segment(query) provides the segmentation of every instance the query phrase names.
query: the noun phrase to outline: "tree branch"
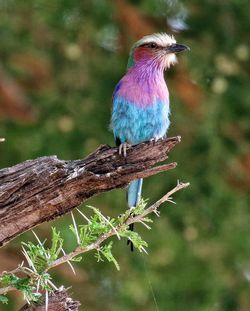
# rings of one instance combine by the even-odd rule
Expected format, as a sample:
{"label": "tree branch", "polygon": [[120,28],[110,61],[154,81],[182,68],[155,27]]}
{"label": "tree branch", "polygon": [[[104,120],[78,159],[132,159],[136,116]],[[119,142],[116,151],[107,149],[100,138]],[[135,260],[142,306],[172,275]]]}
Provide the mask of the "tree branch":
{"label": "tree branch", "polygon": [[[27,276],[40,284],[40,281],[45,273],[54,268],[67,262],[72,268],[74,270],[70,262],[71,261],[78,256],[84,253],[94,250],[101,250],[104,242],[111,237],[116,235],[120,240],[120,236],[125,237],[124,232],[128,229],[128,225],[135,223],[143,223],[149,230],[150,228],[145,222],[149,221],[146,217],[150,214],[154,213],[159,217],[159,213],[158,209],[162,203],[167,202],[173,203],[171,195],[189,186],[189,183],[180,183],[178,182],[176,186],[155,203],[146,208],[145,203],[141,203],[143,207],[139,207],[139,211],[135,212],[137,210],[135,209],[128,210],[121,220],[116,225],[112,225],[108,218],[101,214],[98,209],[92,208],[96,214],[100,215],[102,220],[106,223],[110,229],[104,233],[98,235],[94,241],[85,246],[82,245],[82,241],[77,239],[78,244],[74,250],[66,254],[64,251],[62,256],[49,263],[42,273],[39,274],[27,251],[23,248],[24,252],[23,252],[30,267],[23,266],[23,263],[13,270],[8,272],[4,271],[0,276],[2,278],[6,275],[16,275],[17,273],[27,275]],[[48,279],[49,285],[51,285],[53,289],[53,294],[51,293],[42,304],[35,308],[31,309],[29,305],[27,305],[23,308],[21,310],[45,310],[49,301],[49,310],[54,311],[60,310],[61,302],[61,291],[56,288],[52,281]],[[0,296],[18,288],[7,286],[0,289]],[[42,255],[45,250],[44,246],[37,237],[41,248],[39,252],[40,259],[43,259]],[[79,228],[75,223],[74,217],[73,219],[75,230],[75,234],[77,238],[79,233],[77,233]],[[74,310],[78,310],[79,303],[70,300],[75,308]],[[143,251],[147,253],[142,244],[136,247],[141,251]],[[84,218],[88,223],[90,222],[86,216],[80,212]],[[68,297],[63,288],[63,298]],[[45,253],[45,258],[50,258],[49,253]],[[37,286],[37,293],[39,289],[39,285]],[[63,250],[61,245],[59,250]],[[47,296],[43,294],[44,299]],[[63,310],[72,310],[68,309],[61,309]]]}
{"label": "tree branch", "polygon": [[176,144],[180,142],[180,136],[156,141],[154,142],[146,142],[132,147],[128,149],[128,154],[126,158],[118,154],[118,149],[105,145],[101,146],[93,153],[83,160],[74,160],[68,161],[60,160],[55,156],[42,157],[34,160],[29,160],[9,168],[0,170],[0,246],[4,245],[16,236],[33,227],[39,224],[53,219],[68,212],[92,196],[102,192],[109,191],[116,188],[124,187],[131,181],[137,178],[144,178],[176,167],[176,163],[167,164],[156,167],[151,167],[155,164],[166,159],[169,152]]}
{"label": "tree branch", "polygon": [[171,199],[171,195],[189,186],[189,183],[180,183],[178,182],[177,186],[170,191],[166,194],[160,199],[149,207],[144,210],[143,213],[136,216],[130,215],[121,225],[116,228],[112,227],[109,232],[101,235],[99,237],[96,241],[85,247],[80,245],[73,251],[59,258],[53,262],[47,267],[46,272],[51,269],[57,266],[68,262],[79,255],[90,251],[92,250],[96,250],[100,248],[101,244],[109,238],[116,235],[124,225],[129,225],[135,223],[139,223],[143,222],[144,218],[148,215],[154,212],[158,213],[157,209],[165,202],[168,201],[172,202]]}

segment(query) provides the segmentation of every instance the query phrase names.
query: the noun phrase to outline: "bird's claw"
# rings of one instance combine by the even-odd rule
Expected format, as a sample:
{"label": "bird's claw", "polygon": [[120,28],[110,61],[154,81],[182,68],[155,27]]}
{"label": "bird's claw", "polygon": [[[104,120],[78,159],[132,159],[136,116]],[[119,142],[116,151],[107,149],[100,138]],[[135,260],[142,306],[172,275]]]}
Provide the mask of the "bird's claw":
{"label": "bird's claw", "polygon": [[151,138],[150,141],[150,142],[155,143],[158,141],[162,140],[165,138],[163,137],[153,137],[155,138]]}
{"label": "bird's claw", "polygon": [[126,142],[125,142],[121,144],[120,143],[119,150],[119,155],[122,155],[122,153],[125,158],[127,155],[127,149],[131,147],[131,145]]}
{"label": "bird's claw", "polygon": [[160,139],[157,137],[153,137],[155,138],[151,138],[150,141],[151,142],[154,144]]}

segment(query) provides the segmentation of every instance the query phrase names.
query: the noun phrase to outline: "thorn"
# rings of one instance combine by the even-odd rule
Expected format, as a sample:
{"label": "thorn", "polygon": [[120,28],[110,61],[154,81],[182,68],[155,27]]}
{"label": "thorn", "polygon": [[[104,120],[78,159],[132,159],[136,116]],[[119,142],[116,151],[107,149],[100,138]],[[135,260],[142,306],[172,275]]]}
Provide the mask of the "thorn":
{"label": "thorn", "polygon": [[81,215],[88,223],[89,225],[91,222],[86,215],[85,215],[77,208],[76,207],[77,210]]}
{"label": "thorn", "polygon": [[175,202],[170,199],[167,200],[167,201],[176,205],[176,202]]}
{"label": "thorn", "polygon": [[29,300],[25,294],[23,294],[24,298],[24,301],[25,299],[30,306],[30,301]]}
{"label": "thorn", "polygon": [[[48,290],[46,290],[45,295],[45,310],[48,311],[48,303],[49,305],[48,298]],[[45,283],[47,283],[46,281]]]}
{"label": "thorn", "polygon": [[40,278],[39,278],[37,283],[36,292],[37,294],[39,292],[40,284]]}
{"label": "thorn", "polygon": [[139,250],[144,252],[144,253],[148,255],[148,253],[144,247],[142,245]]}
{"label": "thorn", "polygon": [[138,221],[145,226],[148,230],[151,230],[151,227],[141,220]]}
{"label": "thorn", "polygon": [[53,284],[51,280],[48,280],[48,283],[52,286],[54,290],[58,290],[58,288]]}
{"label": "thorn", "polygon": [[76,223],[73,213],[74,212],[71,212],[71,216],[73,221],[73,223],[75,230],[77,241],[78,245],[82,244],[80,243],[80,239],[77,226]]}
{"label": "thorn", "polygon": [[153,211],[157,217],[160,217],[160,212],[156,209]]}
{"label": "thorn", "polygon": [[48,260],[50,256],[49,255],[45,250],[44,247],[43,243],[41,242],[36,233],[32,230],[31,230],[33,234],[37,240],[39,244],[43,249],[45,252],[45,255]]}
{"label": "thorn", "polygon": [[89,206],[90,208],[94,210],[97,214],[101,216],[104,220],[105,221],[109,224],[114,231],[117,236],[118,240],[119,240],[121,239],[119,234],[117,230],[116,229],[112,224],[99,210],[92,206]]}
{"label": "thorn", "polygon": [[[76,274],[75,270],[73,266],[70,262],[71,261],[67,261],[68,264],[75,275],[76,275]],[[65,251],[62,249],[61,250],[64,256],[66,255]]]}
{"label": "thorn", "polygon": [[33,264],[33,263],[24,247],[22,245],[23,252],[22,252],[26,259],[29,265],[33,270],[32,272],[37,272]]}

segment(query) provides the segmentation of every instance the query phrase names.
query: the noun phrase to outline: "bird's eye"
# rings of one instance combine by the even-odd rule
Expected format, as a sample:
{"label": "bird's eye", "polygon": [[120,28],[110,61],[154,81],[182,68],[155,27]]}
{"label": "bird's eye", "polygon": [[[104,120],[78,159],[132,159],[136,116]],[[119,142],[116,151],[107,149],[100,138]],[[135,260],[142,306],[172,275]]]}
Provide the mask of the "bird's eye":
{"label": "bird's eye", "polygon": [[157,48],[157,44],[153,42],[149,43],[145,43],[140,46],[140,47],[151,48]]}
{"label": "bird's eye", "polygon": [[156,48],[157,46],[157,44],[155,43],[150,43],[149,46],[151,48]]}

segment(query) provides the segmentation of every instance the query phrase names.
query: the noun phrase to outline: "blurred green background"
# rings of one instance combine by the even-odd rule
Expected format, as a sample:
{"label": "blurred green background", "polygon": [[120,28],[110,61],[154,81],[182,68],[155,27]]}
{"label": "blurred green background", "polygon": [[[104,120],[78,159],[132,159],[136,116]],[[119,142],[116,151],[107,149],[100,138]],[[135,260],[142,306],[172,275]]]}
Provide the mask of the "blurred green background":
{"label": "blurred green background", "polygon": [[[171,152],[170,161],[178,161],[178,166],[175,170],[152,177],[145,181],[143,196],[153,202],[159,198],[180,180],[192,183],[189,188],[175,195],[176,206],[164,205],[161,209],[161,218],[155,219],[151,232],[137,225],[138,230],[149,243],[149,256],[130,252],[125,242],[115,241],[114,253],[121,266],[119,273],[111,263],[97,263],[92,254],[85,255],[83,263],[76,264],[77,276],[73,275],[66,264],[53,272],[57,285],[71,286],[72,297],[81,301],[81,310],[182,310],[205,311],[209,310],[244,311],[250,310],[250,221],[249,217],[250,149],[249,143],[250,133],[249,49],[250,3],[246,0],[191,0],[187,1],[169,0],[94,0],[90,1],[70,0],[0,0],[0,137],[6,137],[6,142],[0,144],[0,167],[7,167],[28,159],[54,154],[63,159],[83,158],[101,144],[114,144],[112,134],[108,129],[113,88],[125,71],[129,49],[132,43],[144,35],[159,31],[175,34],[178,42],[191,46],[191,52],[179,55],[179,64],[168,71],[166,75],[171,97],[171,125],[169,136],[182,135],[182,143]],[[91,199],[88,203],[100,208],[105,215],[116,216],[126,209],[125,190],[116,190]],[[13,269],[22,259],[20,248],[20,240],[35,240],[31,233],[27,233],[0,250],[0,271]],[[36,231],[41,239],[49,238],[51,225],[58,227],[64,236],[67,251],[73,248],[73,239],[68,227],[72,220],[66,216],[58,220],[39,227]],[[11,293],[11,303],[6,307],[0,305],[0,310],[15,310],[23,304],[22,297],[16,293]]]}

